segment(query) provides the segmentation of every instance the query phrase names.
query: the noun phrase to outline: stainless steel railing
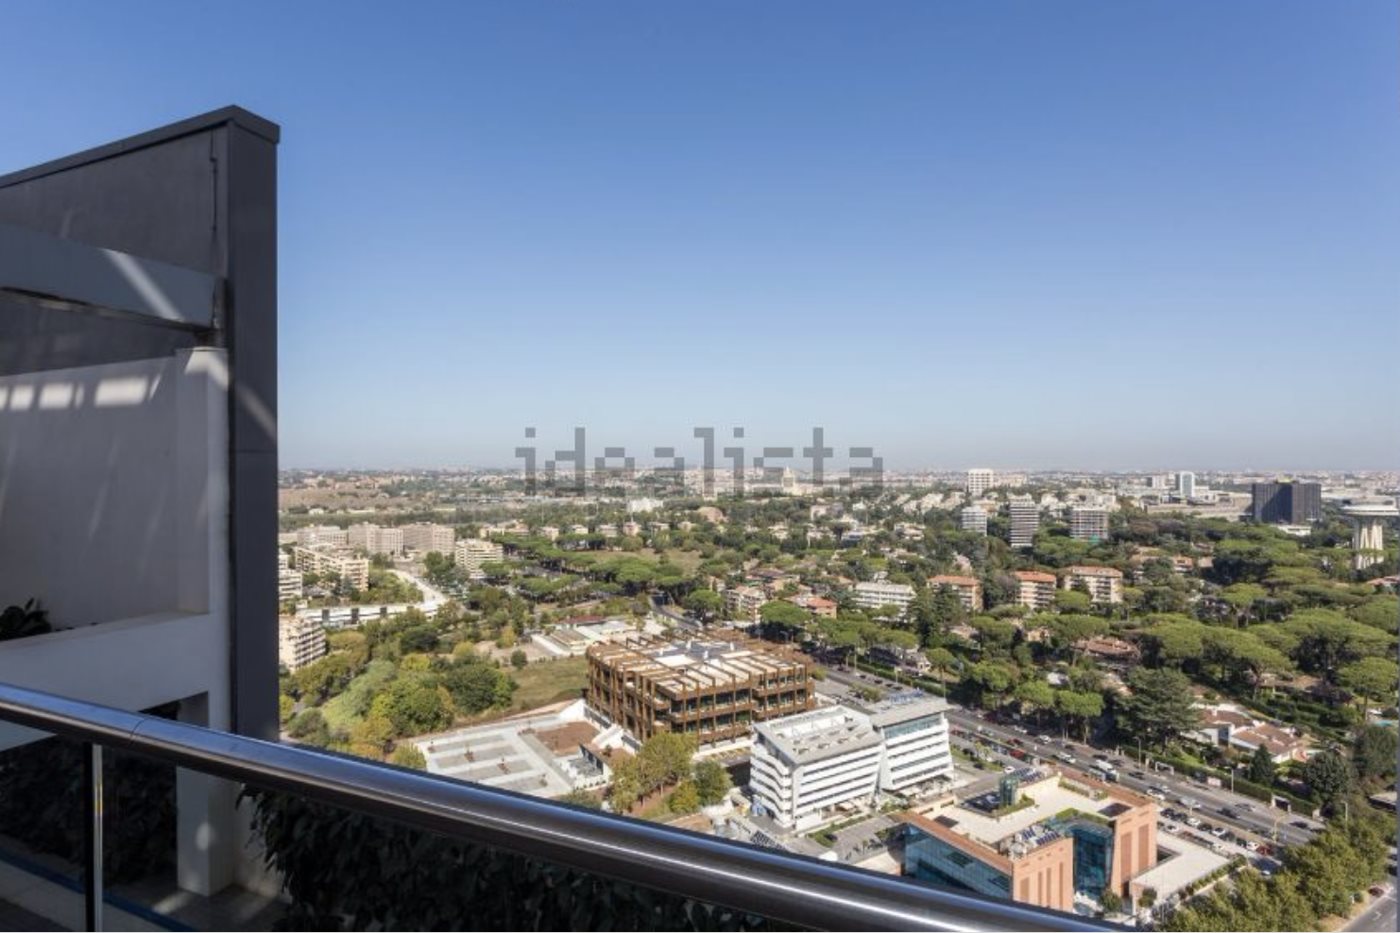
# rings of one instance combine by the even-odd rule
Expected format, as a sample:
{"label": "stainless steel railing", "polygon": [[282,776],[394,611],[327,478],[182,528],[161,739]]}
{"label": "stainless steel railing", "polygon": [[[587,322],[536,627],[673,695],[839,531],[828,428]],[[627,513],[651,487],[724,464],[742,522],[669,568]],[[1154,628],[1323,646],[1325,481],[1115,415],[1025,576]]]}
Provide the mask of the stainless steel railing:
{"label": "stainless steel railing", "polygon": [[927,887],[889,876],[682,830],[299,747],[282,745],[13,686],[0,685],[0,719],[88,743],[88,924],[95,930],[101,923],[100,767],[102,746],[123,749],[203,773],[284,791],[446,835],[804,927],[843,930],[1106,930],[1114,927],[1073,916],[975,895]]}

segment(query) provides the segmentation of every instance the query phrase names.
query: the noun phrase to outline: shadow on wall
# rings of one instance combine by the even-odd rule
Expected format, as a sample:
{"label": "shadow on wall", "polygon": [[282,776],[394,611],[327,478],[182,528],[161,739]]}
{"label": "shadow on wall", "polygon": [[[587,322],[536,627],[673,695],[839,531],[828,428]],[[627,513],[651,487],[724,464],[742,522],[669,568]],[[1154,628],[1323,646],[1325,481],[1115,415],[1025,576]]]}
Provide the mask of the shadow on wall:
{"label": "shadow on wall", "polygon": [[197,348],[162,357],[0,377],[0,606],[39,599],[56,630],[167,611],[208,611],[212,545],[227,522],[225,370],[223,351]]}

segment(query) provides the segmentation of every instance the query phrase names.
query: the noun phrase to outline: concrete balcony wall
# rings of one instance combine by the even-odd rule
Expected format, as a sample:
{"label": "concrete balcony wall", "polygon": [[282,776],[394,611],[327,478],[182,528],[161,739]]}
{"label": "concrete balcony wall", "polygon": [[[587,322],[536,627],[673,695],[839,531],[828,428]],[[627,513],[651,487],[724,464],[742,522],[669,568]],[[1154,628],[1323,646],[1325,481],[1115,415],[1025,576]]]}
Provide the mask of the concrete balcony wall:
{"label": "concrete balcony wall", "polygon": [[47,608],[55,629],[68,629],[159,613],[219,613],[226,609],[228,494],[224,352],[197,348],[162,358],[0,377],[0,606],[36,598]]}

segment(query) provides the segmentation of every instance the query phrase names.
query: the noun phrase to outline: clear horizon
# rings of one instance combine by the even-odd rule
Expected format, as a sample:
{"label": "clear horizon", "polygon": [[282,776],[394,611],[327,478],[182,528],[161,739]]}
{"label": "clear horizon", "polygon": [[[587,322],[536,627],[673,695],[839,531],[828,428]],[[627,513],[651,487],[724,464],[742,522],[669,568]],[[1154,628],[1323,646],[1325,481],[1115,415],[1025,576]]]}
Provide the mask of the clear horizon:
{"label": "clear horizon", "polygon": [[9,20],[26,39],[10,52],[26,90],[0,106],[10,133],[0,171],[16,169],[233,102],[280,123],[280,443],[282,463],[367,468],[511,465],[525,425],[539,426],[539,448],[565,447],[573,424],[590,425],[590,448],[623,444],[644,461],[654,445],[694,451],[690,425],[746,426],[754,444],[801,445],[811,424],[824,424],[833,446],[873,446],[892,470],[1014,463],[1027,470],[1168,470],[1200,464],[1286,464],[1277,471],[1400,468],[1389,375],[1400,326],[1393,258],[1400,253],[1400,116],[1393,107],[1400,15],[1393,3],[1240,2],[889,4],[872,9],[823,4],[410,5],[392,12],[322,3],[238,5],[12,3]]}

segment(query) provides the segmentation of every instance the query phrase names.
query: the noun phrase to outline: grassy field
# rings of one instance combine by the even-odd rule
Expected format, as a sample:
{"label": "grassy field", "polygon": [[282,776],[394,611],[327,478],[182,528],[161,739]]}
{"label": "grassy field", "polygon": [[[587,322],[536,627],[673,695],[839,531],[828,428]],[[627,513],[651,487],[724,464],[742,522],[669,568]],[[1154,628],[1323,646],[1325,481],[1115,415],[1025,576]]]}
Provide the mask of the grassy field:
{"label": "grassy field", "polygon": [[587,658],[580,657],[540,661],[528,664],[524,669],[510,671],[510,676],[519,684],[512,703],[516,710],[532,708],[568,699],[578,698],[587,681]]}

